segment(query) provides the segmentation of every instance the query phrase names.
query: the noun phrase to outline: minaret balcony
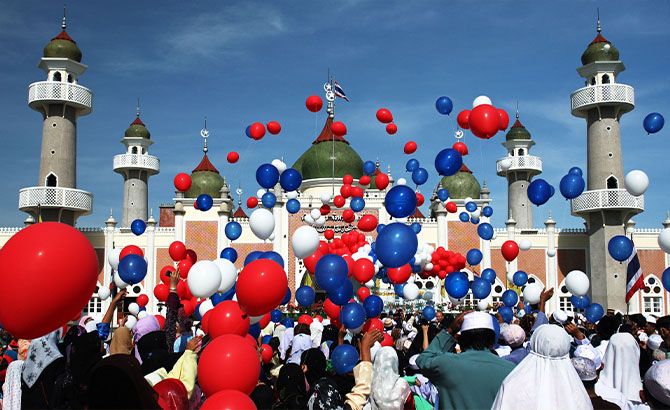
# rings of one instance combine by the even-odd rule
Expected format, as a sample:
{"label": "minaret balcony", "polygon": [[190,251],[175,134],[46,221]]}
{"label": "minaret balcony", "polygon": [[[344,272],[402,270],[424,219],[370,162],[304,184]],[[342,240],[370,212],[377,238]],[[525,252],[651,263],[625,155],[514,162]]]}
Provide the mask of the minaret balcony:
{"label": "minaret balcony", "polygon": [[586,117],[589,110],[599,106],[619,106],[620,112],[630,112],[634,107],[634,87],[623,84],[612,83],[606,84],[587,86],[574,91],[571,95],[571,108],[573,116],[582,117]]}
{"label": "minaret balcony", "polygon": [[92,110],[92,101],[93,93],[85,87],[73,83],[49,81],[30,83],[28,101],[31,108],[38,111],[43,111],[45,105],[52,104],[66,104],[72,106],[77,109],[78,115],[88,115]]}
{"label": "minaret balcony", "polygon": [[45,209],[60,208],[77,212],[82,212],[84,215],[92,213],[93,195],[89,192],[82,190],[70,188],[37,186],[21,189],[19,193],[19,209],[22,211],[36,213],[39,208]]}
{"label": "minaret balcony", "polygon": [[613,210],[626,211],[633,214],[637,214],[644,211],[644,196],[633,196],[625,189],[599,189],[595,190],[584,191],[579,197],[571,200],[571,210],[573,215],[578,215],[586,213],[609,210]]}
{"label": "minaret balcony", "polygon": [[146,154],[120,154],[113,157],[113,168],[116,173],[124,173],[131,170],[142,170],[152,175],[159,173],[160,166],[160,162],[158,157]]}
{"label": "minaret balcony", "polygon": [[[502,176],[506,176],[508,172],[523,171],[531,173],[535,175],[542,173],[542,161],[541,157],[530,155],[525,155],[521,156],[507,156],[496,161],[497,175]],[[511,162],[510,168],[504,169],[503,164],[508,161]]]}

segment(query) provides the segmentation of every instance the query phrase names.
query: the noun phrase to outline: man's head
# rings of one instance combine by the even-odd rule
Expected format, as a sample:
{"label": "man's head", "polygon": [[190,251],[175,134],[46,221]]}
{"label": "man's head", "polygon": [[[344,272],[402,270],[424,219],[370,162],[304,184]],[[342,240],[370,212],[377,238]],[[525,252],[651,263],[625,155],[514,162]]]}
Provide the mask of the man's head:
{"label": "man's head", "polygon": [[670,315],[666,316],[664,316],[656,320],[656,328],[661,336],[666,342],[666,345],[668,340],[670,340]]}
{"label": "man's head", "polygon": [[516,348],[522,345],[526,338],[526,334],[523,328],[516,324],[510,324],[504,328],[501,332],[501,336],[505,343],[512,348]]}
{"label": "man's head", "polygon": [[438,323],[441,323],[444,317],[443,311],[437,310],[435,318]]}
{"label": "man's head", "polygon": [[644,315],[638,313],[636,314],[631,314],[628,318],[629,321],[633,327],[633,334],[635,335],[640,330],[644,329],[647,323],[647,321]]}
{"label": "man's head", "polygon": [[597,324],[597,333],[602,340],[609,340],[612,335],[616,333],[619,327],[620,322],[616,316],[605,315],[600,320]]}
{"label": "man's head", "polygon": [[656,331],[656,318],[650,315],[646,315],[648,316],[645,316],[646,320],[646,324],[644,328],[645,334],[646,332],[649,336],[650,335],[654,334]]}
{"label": "man's head", "polygon": [[488,314],[484,312],[472,312],[464,316],[460,331],[460,335],[458,341],[462,351],[473,350],[488,350],[492,348],[495,342],[495,334],[493,326],[492,317]]}

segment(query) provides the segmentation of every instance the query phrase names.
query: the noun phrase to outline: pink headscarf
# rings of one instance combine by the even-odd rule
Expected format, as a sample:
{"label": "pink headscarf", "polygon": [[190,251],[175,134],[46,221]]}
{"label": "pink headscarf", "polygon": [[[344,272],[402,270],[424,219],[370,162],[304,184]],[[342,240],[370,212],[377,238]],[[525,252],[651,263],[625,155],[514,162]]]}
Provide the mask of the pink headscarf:
{"label": "pink headscarf", "polygon": [[[136,345],[139,340],[145,335],[152,332],[161,330],[160,325],[157,319],[152,315],[148,315],[143,318],[138,320],[133,328],[133,340]],[[137,348],[135,348],[135,356],[141,365],[142,361]]]}

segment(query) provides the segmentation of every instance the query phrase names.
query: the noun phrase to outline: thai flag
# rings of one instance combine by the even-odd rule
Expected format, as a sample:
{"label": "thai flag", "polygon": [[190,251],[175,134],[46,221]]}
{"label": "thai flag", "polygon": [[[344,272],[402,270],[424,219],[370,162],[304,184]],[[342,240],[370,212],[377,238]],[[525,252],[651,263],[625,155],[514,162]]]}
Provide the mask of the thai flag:
{"label": "thai flag", "polygon": [[333,90],[335,95],[340,98],[345,99],[343,100],[349,101],[349,100],[342,88],[337,81],[333,81]]}
{"label": "thai flag", "polygon": [[633,252],[626,262],[627,264],[626,291],[626,295],[625,299],[627,303],[637,291],[644,288],[644,280],[641,267],[636,248],[634,246]]}

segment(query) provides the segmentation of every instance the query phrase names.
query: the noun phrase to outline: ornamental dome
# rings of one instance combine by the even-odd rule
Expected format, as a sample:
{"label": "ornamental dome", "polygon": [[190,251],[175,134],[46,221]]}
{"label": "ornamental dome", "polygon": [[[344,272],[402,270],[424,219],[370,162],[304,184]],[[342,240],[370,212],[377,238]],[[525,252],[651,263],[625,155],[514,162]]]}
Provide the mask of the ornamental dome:
{"label": "ornamental dome", "polygon": [[202,194],[207,194],[214,198],[219,198],[221,195],[220,191],[224,184],[224,180],[217,169],[209,160],[207,154],[204,155],[200,163],[193,171],[191,175],[192,186],[186,193],[186,198],[196,198]]}
{"label": "ornamental dome", "polygon": [[126,130],[124,136],[126,138],[135,138],[150,139],[150,133],[143,122],[141,120],[139,116],[130,124],[130,126]]}
{"label": "ornamental dome", "polygon": [[48,58],[67,58],[81,63],[82,53],[76,44],[76,43],[67,33],[64,29],[44,47],[43,53],[43,57]]}
{"label": "ornamental dome", "polygon": [[446,176],[441,179],[440,184],[441,187],[447,189],[449,192],[450,198],[455,199],[461,199],[468,198],[479,199],[480,197],[481,187],[478,181],[474,176],[469,168],[464,163],[460,170],[455,174],[450,176]]}
{"label": "ornamental dome", "polygon": [[619,61],[619,51],[614,45],[602,36],[599,31],[595,38],[588,46],[581,57],[582,64],[585,65],[598,61]]}
{"label": "ornamental dome", "polygon": [[507,141],[514,140],[531,140],[531,135],[525,127],[517,117],[515,122],[507,133],[506,138]]}

